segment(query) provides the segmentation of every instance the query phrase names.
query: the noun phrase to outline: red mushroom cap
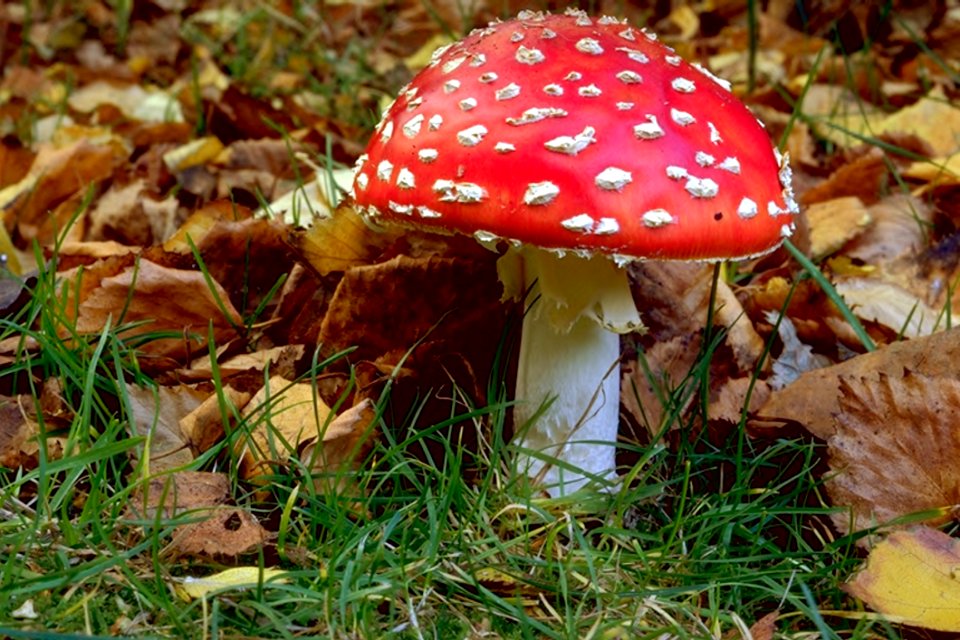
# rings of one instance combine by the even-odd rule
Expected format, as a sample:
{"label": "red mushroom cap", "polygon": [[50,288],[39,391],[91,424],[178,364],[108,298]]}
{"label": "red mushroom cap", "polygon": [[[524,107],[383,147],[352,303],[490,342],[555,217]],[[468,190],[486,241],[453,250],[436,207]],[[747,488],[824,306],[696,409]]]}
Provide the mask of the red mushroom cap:
{"label": "red mushroom cap", "polygon": [[477,235],[480,240],[506,239],[546,248],[615,254],[616,258],[721,259],[759,255],[776,247],[793,229],[792,214],[798,210],[791,194],[789,165],[773,147],[762,125],[730,92],[727,84],[700,67],[687,64],[653,36],[612,18],[592,18],[576,10],[563,15],[524,12],[514,20],[493,24],[436,53],[429,67],[418,74],[386,112],[357,168],[354,189],[357,206],[369,218]]}

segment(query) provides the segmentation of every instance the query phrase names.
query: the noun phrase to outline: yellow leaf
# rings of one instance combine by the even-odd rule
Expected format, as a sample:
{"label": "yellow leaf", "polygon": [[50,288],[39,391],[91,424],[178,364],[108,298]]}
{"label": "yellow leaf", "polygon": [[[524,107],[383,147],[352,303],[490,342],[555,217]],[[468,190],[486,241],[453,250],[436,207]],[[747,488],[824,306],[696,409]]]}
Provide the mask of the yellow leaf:
{"label": "yellow leaf", "polygon": [[960,632],[960,541],[934,529],[919,527],[911,530],[894,532],[870,552],[866,565],[846,586],[848,592],[864,601],[872,608],[894,621],[940,631]]}
{"label": "yellow leaf", "polygon": [[223,144],[215,137],[209,136],[191,141],[164,154],[163,159],[168,169],[172,172],[180,172],[192,167],[202,165],[214,159],[224,149]]}
{"label": "yellow leaf", "polygon": [[289,581],[282,577],[287,573],[281,569],[253,567],[235,567],[210,576],[201,578],[187,577],[176,588],[179,594],[184,600],[189,600],[204,597],[213,591],[248,588],[269,581],[275,584],[285,583]]}

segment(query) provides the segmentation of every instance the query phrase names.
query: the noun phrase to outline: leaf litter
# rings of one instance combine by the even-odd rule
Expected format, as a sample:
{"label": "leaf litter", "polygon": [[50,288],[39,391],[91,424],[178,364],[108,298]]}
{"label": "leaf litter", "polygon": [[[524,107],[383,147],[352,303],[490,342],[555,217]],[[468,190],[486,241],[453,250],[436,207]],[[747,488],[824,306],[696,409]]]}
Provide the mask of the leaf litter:
{"label": "leaf litter", "polygon": [[[159,386],[125,385],[132,432],[147,437],[130,455],[153,472],[146,504],[171,493],[198,520],[173,534],[171,553],[230,561],[259,550],[272,536],[250,512],[229,505],[226,493],[206,496],[202,487],[224,481],[182,470],[229,439],[221,454],[256,488],[278,469],[303,465],[320,475],[359,465],[381,426],[374,405],[388,380],[398,398],[458,381],[478,403],[484,401],[492,353],[515,310],[500,304],[492,257],[461,239],[369,231],[350,208],[330,209],[372,124],[367,118],[448,38],[436,25],[480,23],[494,16],[486,2],[402,6],[402,21],[387,21],[374,3],[329,3],[322,45],[343,52],[352,40],[378,34],[354,91],[330,98],[316,86],[334,86],[338,68],[330,60],[290,56],[274,69],[271,52],[303,37],[297,28],[279,29],[236,78],[225,75],[222,55],[236,52],[233,36],[255,28],[230,9],[133,17],[124,50],[104,28],[118,20],[107,5],[94,5],[79,19],[55,7],[42,20],[30,20],[16,4],[0,8],[14,45],[28,52],[28,65],[7,50],[0,88],[0,202],[5,234],[0,240],[11,276],[37,277],[38,269],[54,269],[62,286],[61,335],[69,343],[114,327]],[[747,94],[749,36],[738,9],[721,4],[708,17],[699,6],[648,16],[635,7],[617,7],[637,24],[649,22],[683,55],[701,58],[743,95],[794,158],[797,194],[807,211],[795,244],[808,250],[880,348],[871,354],[822,291],[794,267],[782,252],[738,265],[715,280],[709,266],[648,264],[631,266],[634,292],[650,332],[624,341],[624,438],[646,441],[695,417],[707,433],[745,421],[757,443],[799,427],[827,445],[826,485],[840,533],[917,517],[939,524],[956,514],[956,446],[950,427],[958,399],[954,289],[960,272],[956,91],[940,60],[957,60],[958,11],[917,13],[879,33],[866,10],[812,15],[807,32],[797,31],[791,3],[771,3],[760,15],[754,91]],[[50,460],[64,453],[60,436],[42,436],[37,421],[63,426],[72,420],[51,379],[37,379],[47,402],[14,391],[0,399],[0,464],[9,468],[34,468],[41,446]],[[722,331],[710,364],[706,404],[698,403],[689,382],[706,342]],[[43,349],[30,336],[5,335],[1,356],[8,366]],[[878,609],[918,625],[945,628],[924,614],[898,614],[864,589],[850,591]],[[830,41],[873,43],[872,63],[843,55]],[[312,382],[310,360],[356,349]],[[22,307],[21,287],[15,287],[1,311],[10,318]],[[220,47],[195,47],[180,36],[192,29]],[[908,24],[925,33],[928,50],[917,48]],[[336,481],[323,491],[359,491]],[[880,545],[908,540],[897,530]],[[768,636],[776,616],[755,629]],[[163,490],[153,481],[174,478]]]}

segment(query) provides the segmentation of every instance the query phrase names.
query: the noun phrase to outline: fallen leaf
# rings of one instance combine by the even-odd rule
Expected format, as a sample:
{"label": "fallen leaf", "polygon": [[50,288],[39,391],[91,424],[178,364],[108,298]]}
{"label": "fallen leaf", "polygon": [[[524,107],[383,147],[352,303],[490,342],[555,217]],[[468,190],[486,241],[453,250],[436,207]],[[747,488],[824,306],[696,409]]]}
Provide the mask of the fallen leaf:
{"label": "fallen leaf", "polygon": [[198,454],[207,451],[224,437],[225,433],[224,411],[227,411],[227,418],[232,420],[233,415],[230,411],[230,405],[235,408],[245,406],[251,398],[251,394],[236,389],[226,384],[223,388],[223,399],[216,393],[212,393],[194,410],[180,418],[179,423],[180,431],[193,450]]}
{"label": "fallen leaf", "polygon": [[766,401],[771,391],[770,387],[764,380],[757,380],[747,377],[729,379],[723,383],[716,395],[709,404],[707,414],[711,420],[722,420],[736,424],[742,419],[747,400],[747,394],[749,393],[749,405],[746,409],[748,413],[752,413]]}
{"label": "fallen leaf", "polygon": [[188,514],[197,515],[228,501],[230,494],[230,481],[226,474],[220,473],[193,471],[176,471],[153,476],[139,488],[129,503],[128,517],[143,521],[153,520],[159,515],[164,519],[171,519]]}
{"label": "fallen leaf", "polygon": [[810,346],[800,341],[793,321],[788,317],[782,317],[777,324],[778,314],[769,310],[766,314],[766,320],[777,327],[777,331],[782,343],[781,353],[774,360],[772,366],[772,375],[768,382],[771,389],[780,389],[795,381],[803,373],[827,366],[832,363],[823,355],[815,354]]}
{"label": "fallen leaf", "polygon": [[126,385],[126,393],[132,412],[132,421],[137,434],[147,438],[143,448],[136,453],[138,458],[146,452],[148,458],[146,470],[151,474],[185,466],[193,461],[194,457],[179,427],[180,419],[195,409],[205,398],[207,394],[183,385],[176,387],[144,387],[133,385]]}
{"label": "fallen leaf", "polygon": [[[656,342],[635,360],[623,364],[621,371],[621,401],[626,412],[653,437],[665,430],[678,428],[684,407],[671,407],[670,399],[677,388],[688,381],[690,372],[699,354],[700,335],[696,333]],[[668,415],[673,419],[668,425],[664,422]],[[692,400],[692,396],[686,399],[688,404]]]}
{"label": "fallen leaf", "polygon": [[206,577],[198,578],[188,576],[175,586],[178,593],[186,600],[203,598],[215,591],[237,590],[250,588],[262,584],[273,583],[282,584],[289,581],[284,577],[287,572],[280,569],[255,567],[235,567]]}
{"label": "fallen leaf", "polygon": [[293,232],[291,239],[309,264],[321,275],[343,271],[353,267],[369,264],[377,254],[381,252],[384,246],[403,233],[401,228],[390,228],[374,234],[353,208],[345,206],[338,208],[331,216],[315,218],[308,231]]}
{"label": "fallen leaf", "polygon": [[930,334],[943,329],[948,325],[949,310],[933,308],[910,292],[894,283],[875,278],[844,278],[835,280],[834,287],[856,316],[864,320],[877,323],[887,328],[896,335],[914,338]]}
{"label": "fallen leaf", "polygon": [[816,437],[826,440],[835,433],[834,416],[841,411],[839,385],[841,379],[867,378],[875,381],[881,373],[898,378],[905,369],[920,375],[933,378],[942,377],[960,380],[960,329],[952,329],[918,339],[893,343],[873,352],[857,356],[835,365],[804,373],[792,384],[771,394],[770,399],[757,412],[757,418],[772,421],[800,423]]}
{"label": "fallen leaf", "polygon": [[[114,326],[123,323],[131,326],[122,333],[125,340],[133,341],[137,338],[150,338],[150,334],[158,334],[161,338],[144,340],[137,348],[144,354],[182,360],[206,347],[209,328],[218,345],[236,337],[236,327],[242,325],[242,320],[230,302],[228,295],[216,281],[209,283],[200,271],[173,269],[141,258],[134,266],[125,268],[116,275],[105,277],[79,302],[79,314],[76,320],[76,330],[81,333],[93,333],[101,331],[108,321]],[[166,332],[171,332],[178,337],[162,336]]]}
{"label": "fallen leaf", "polygon": [[845,508],[831,516],[841,532],[851,532],[887,523],[901,516],[928,511],[923,520],[930,524],[940,524],[950,519],[960,501],[960,467],[955,463],[960,454],[960,431],[956,427],[954,417],[960,413],[960,380],[929,376],[908,372],[898,375],[880,374],[878,379],[840,378],[840,410],[836,416],[836,434],[827,440],[831,473],[824,484],[833,504]]}
{"label": "fallen leaf", "polygon": [[891,621],[951,633],[960,632],[960,581],[957,574],[960,566],[960,541],[937,530],[926,527],[917,527],[909,530],[893,532],[871,550],[865,565],[844,588],[851,594],[860,599]]}
{"label": "fallen leaf", "polygon": [[265,482],[265,477],[273,472],[273,468],[296,454],[302,444],[312,439],[324,439],[326,430],[330,423],[331,409],[318,397],[311,383],[292,383],[280,377],[271,377],[260,391],[247,404],[241,412],[246,424],[245,431],[237,440],[237,450],[241,459],[241,475],[245,478]]}
{"label": "fallen leaf", "polygon": [[928,143],[936,156],[948,156],[957,152],[960,147],[960,111],[944,94],[941,86],[935,85],[930,93],[913,104],[885,118],[879,123],[877,131],[881,133],[886,132],[911,133]]}
{"label": "fallen leaf", "polygon": [[256,552],[271,538],[270,534],[252,515],[245,510],[233,507],[226,507],[214,510],[201,521],[177,527],[167,550],[171,554],[178,557],[188,556],[208,559],[223,562],[235,559],[242,555]]}
{"label": "fallen leaf", "polygon": [[371,399],[365,398],[356,405],[340,414],[326,426],[321,439],[310,442],[303,449],[299,457],[313,474],[315,487],[319,493],[327,493],[333,491],[343,493],[351,488],[352,479],[345,471],[349,471],[348,467],[364,455],[375,433],[376,408]]}
{"label": "fallen leaf", "polygon": [[841,249],[849,241],[862,233],[871,222],[870,214],[858,197],[843,197],[813,204],[805,209],[810,232],[810,251],[813,258],[818,260]]}

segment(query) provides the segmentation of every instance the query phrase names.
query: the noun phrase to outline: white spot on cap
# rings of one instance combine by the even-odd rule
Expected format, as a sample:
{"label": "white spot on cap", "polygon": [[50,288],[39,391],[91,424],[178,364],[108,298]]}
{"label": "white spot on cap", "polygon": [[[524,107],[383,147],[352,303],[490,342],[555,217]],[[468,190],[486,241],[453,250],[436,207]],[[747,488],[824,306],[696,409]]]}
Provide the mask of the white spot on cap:
{"label": "white spot on cap", "polygon": [[728,92],[732,90],[732,86],[730,82],[725,79],[719,77],[698,63],[695,62],[691,65]]}
{"label": "white spot on cap", "polygon": [[649,228],[657,228],[665,226],[674,222],[674,218],[669,212],[661,208],[647,210],[640,216],[644,225]]}
{"label": "white spot on cap", "polygon": [[633,29],[628,27],[617,34],[620,36],[620,37],[629,41],[635,41],[636,39],[635,34]]}
{"label": "white spot on cap", "polygon": [[472,67],[478,67],[482,65],[486,62],[486,58],[485,54],[481,53],[475,53],[471,55],[471,59],[469,65]]}
{"label": "white spot on cap", "polygon": [[380,133],[380,137],[383,142],[389,141],[392,136],[394,129],[394,125],[393,121],[386,121]]}
{"label": "white spot on cap", "polygon": [[462,56],[450,60],[443,64],[442,68],[442,72],[446,74],[451,72],[455,70],[466,60],[466,56]]}
{"label": "white spot on cap", "polygon": [[388,209],[393,212],[402,215],[412,215],[414,209],[414,205],[406,204],[402,204],[392,201],[388,201]]}
{"label": "white spot on cap", "polygon": [[578,88],[578,94],[583,97],[597,97],[601,95],[602,91],[594,84],[583,86]]}
{"label": "white spot on cap", "polygon": [[702,167],[712,166],[716,162],[715,157],[709,154],[702,151],[698,151],[695,156],[696,163]]}
{"label": "white spot on cap", "polygon": [[708,178],[698,178],[693,176],[689,176],[684,187],[686,191],[696,198],[711,198],[716,196],[719,190],[717,183]]}
{"label": "white spot on cap", "polygon": [[422,105],[423,101],[423,97],[418,97],[408,102],[406,107],[407,111],[412,111]]}
{"label": "white spot on cap", "polygon": [[441,217],[441,213],[426,206],[421,205],[416,207],[416,210],[420,217],[428,219]]}
{"label": "white spot on cap", "polygon": [[507,142],[497,142],[494,147],[494,151],[498,153],[503,154],[509,153],[515,151],[516,149],[515,145]]}
{"label": "white spot on cap", "polygon": [[431,131],[435,131],[439,129],[443,122],[443,117],[439,114],[435,114],[429,118],[428,123],[428,129]]}
{"label": "white spot on cap", "polygon": [[688,177],[688,172],[685,168],[678,166],[674,165],[666,166],[666,175],[671,179],[675,180],[679,180]]}
{"label": "white spot on cap", "polygon": [[781,237],[788,238],[792,236],[795,228],[795,225],[792,223],[788,224],[782,225],[781,230]]}
{"label": "white spot on cap", "polygon": [[598,20],[598,24],[603,25],[615,25],[622,24],[620,20],[613,16],[603,15]]}
{"label": "white spot on cap", "polygon": [[524,38],[524,34],[518,31],[516,31],[511,34],[510,41],[516,43],[522,41]]}
{"label": "white spot on cap", "polygon": [[439,154],[437,149],[429,148],[425,148],[418,151],[418,157],[420,161],[426,164],[432,163],[437,159]]}
{"label": "white spot on cap", "polygon": [[440,200],[446,202],[473,203],[478,203],[487,197],[487,192],[481,187],[473,183],[457,183],[451,180],[439,179],[433,185],[432,190],[439,195]]}
{"label": "white spot on cap", "polygon": [[592,55],[600,55],[605,51],[596,39],[588,38],[582,38],[575,44],[575,48],[580,52]]}
{"label": "white spot on cap", "polygon": [[449,94],[455,91],[460,88],[461,84],[460,80],[455,79],[451,79],[444,83],[443,88],[444,93]]}
{"label": "white spot on cap", "polygon": [[639,74],[634,71],[630,70],[625,70],[616,74],[616,77],[622,82],[626,84],[637,84],[642,82],[642,78]]}
{"label": "white spot on cap", "polygon": [[727,157],[722,162],[717,165],[718,169],[724,170],[734,174],[740,174],[741,168],[739,160],[735,157]]}
{"label": "white spot on cap", "polygon": [[737,214],[743,219],[749,219],[755,217],[758,213],[758,205],[754,200],[744,197],[738,205]]}
{"label": "white spot on cap", "polygon": [[586,233],[592,229],[594,224],[594,219],[589,215],[585,213],[582,213],[572,217],[561,221],[561,226],[568,230],[577,232]]}
{"label": "white spot on cap", "polygon": [[403,134],[407,137],[411,139],[417,136],[420,131],[425,118],[424,114],[418,114],[406,122],[402,127]]}
{"label": "white spot on cap", "polygon": [[441,46],[434,50],[431,55],[431,63],[435,63],[439,62],[439,58],[450,49],[453,45],[453,43],[449,43]]}
{"label": "white spot on cap", "polygon": [[481,142],[488,132],[487,128],[482,125],[475,125],[457,133],[457,137],[458,141],[461,145],[470,147],[475,146]]}
{"label": "white spot on cap", "polygon": [[707,123],[710,133],[710,141],[714,144],[720,144],[723,140],[718,131],[716,127],[711,121]]}
{"label": "white spot on cap", "polygon": [[582,73],[575,71],[570,71],[563,79],[567,81],[577,81],[582,79]]}
{"label": "white spot on cap", "polygon": [[635,125],[633,129],[636,137],[640,139],[650,140],[662,137],[665,133],[661,126],[659,125],[656,116],[647,113],[646,117],[648,122]]}
{"label": "white spot on cap", "polygon": [[543,145],[549,150],[574,156],[591,144],[596,142],[594,128],[587,126],[582,132],[574,136],[560,136],[548,141]]}
{"label": "white spot on cap", "polygon": [[781,209],[777,203],[773,201],[769,201],[767,206],[768,216],[775,217],[782,214],[787,212],[783,209]]}
{"label": "white spot on cap", "polygon": [[384,181],[389,181],[391,177],[394,165],[388,160],[383,160],[378,164],[376,174],[378,179]]}
{"label": "white spot on cap", "polygon": [[672,66],[679,66],[682,60],[681,56],[675,55],[667,55],[664,59],[666,63]]}
{"label": "white spot on cap", "polygon": [[495,93],[496,100],[501,101],[511,99],[517,97],[520,93],[521,89],[519,85],[515,83],[512,83],[499,89]]}
{"label": "white spot on cap", "polygon": [[396,181],[397,186],[402,189],[411,189],[415,187],[415,176],[411,171],[404,167],[398,171]]}
{"label": "white spot on cap", "polygon": [[650,60],[648,56],[642,52],[628,47],[618,47],[616,50],[627,54],[628,58],[636,62],[643,64],[647,64]]}
{"label": "white spot on cap", "polygon": [[470,97],[459,101],[459,106],[462,111],[469,111],[476,108],[478,103],[476,99],[472,97]]}
{"label": "white spot on cap", "polygon": [[690,113],[673,108],[672,107],[670,112],[671,116],[671,119],[677,124],[681,126],[687,126],[696,122],[696,119]]}
{"label": "white spot on cap", "polygon": [[687,78],[679,77],[674,79],[671,83],[672,88],[676,91],[682,93],[693,93],[695,90],[695,83]]}
{"label": "white spot on cap", "polygon": [[529,183],[524,196],[524,203],[531,206],[537,206],[549,204],[558,196],[560,191],[558,186],[548,181]]}
{"label": "white spot on cap", "polygon": [[632,182],[632,173],[616,167],[607,167],[595,177],[595,183],[600,189],[618,191],[631,182]]}
{"label": "white spot on cap", "polygon": [[567,117],[568,112],[562,109],[548,107],[546,108],[531,108],[524,111],[519,118],[509,117],[505,118],[507,123],[514,126],[520,126],[538,122],[547,118]]}
{"label": "white spot on cap", "polygon": [[646,38],[651,41],[655,41],[657,40],[657,36],[656,34],[651,32],[644,28],[645,29],[641,29],[641,31]]}
{"label": "white spot on cap", "polygon": [[358,187],[362,190],[366,189],[369,183],[369,176],[365,173],[362,172],[357,175],[356,179],[356,183]]}
{"label": "white spot on cap", "polygon": [[564,90],[562,86],[556,83],[552,83],[544,86],[543,91],[549,95],[554,96],[558,96],[563,95]]}
{"label": "white spot on cap", "polygon": [[630,110],[636,105],[632,102],[617,102],[616,105],[617,110],[623,111]]}
{"label": "white spot on cap", "polygon": [[482,83],[487,84],[494,82],[498,79],[498,74],[494,72],[486,72],[478,77],[478,81]]}
{"label": "white spot on cap", "polygon": [[533,48],[528,48],[520,44],[515,55],[515,59],[522,64],[533,65],[537,64],[545,60],[545,56],[540,50]]}
{"label": "white spot on cap", "polygon": [[556,32],[548,28],[544,28],[541,33],[541,37],[544,39],[552,39],[557,36]]}
{"label": "white spot on cap", "polygon": [[596,235],[610,235],[618,232],[620,228],[618,222],[615,218],[607,217],[602,217],[597,223],[592,232]]}

